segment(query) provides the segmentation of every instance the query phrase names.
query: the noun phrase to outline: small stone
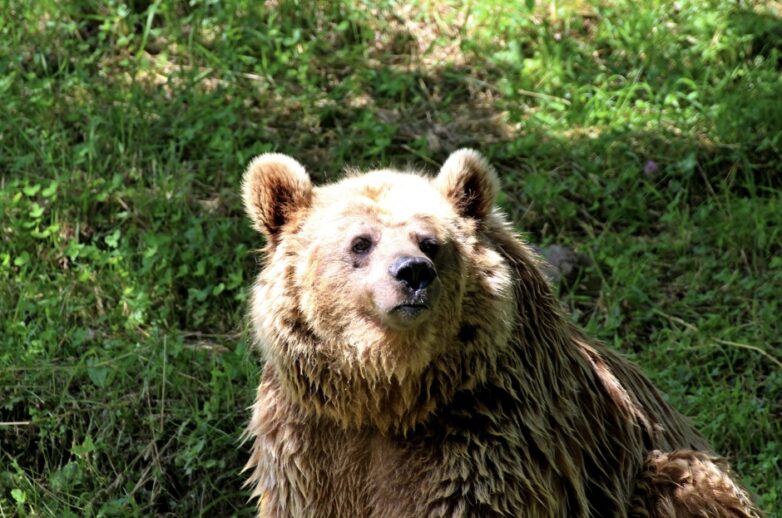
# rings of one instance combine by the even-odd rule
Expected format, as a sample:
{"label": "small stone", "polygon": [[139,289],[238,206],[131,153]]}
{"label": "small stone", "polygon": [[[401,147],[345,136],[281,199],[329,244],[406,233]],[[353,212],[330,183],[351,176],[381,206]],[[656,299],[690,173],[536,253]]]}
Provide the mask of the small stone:
{"label": "small stone", "polygon": [[571,248],[559,245],[551,245],[543,248],[533,245],[532,248],[546,261],[540,265],[544,274],[553,283],[557,283],[563,280],[570,282],[574,280],[585,266],[588,266],[591,262],[588,256],[576,252]]}

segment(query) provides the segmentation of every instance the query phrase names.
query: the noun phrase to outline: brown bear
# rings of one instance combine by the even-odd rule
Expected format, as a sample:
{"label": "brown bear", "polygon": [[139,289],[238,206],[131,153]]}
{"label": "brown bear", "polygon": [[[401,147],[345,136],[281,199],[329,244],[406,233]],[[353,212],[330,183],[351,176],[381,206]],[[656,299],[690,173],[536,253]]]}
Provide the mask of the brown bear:
{"label": "brown bear", "polygon": [[243,179],[243,201],[254,226],[266,237],[265,264],[252,290],[251,317],[265,364],[247,434],[252,440],[252,454],[247,466],[261,516],[328,517],[518,516],[531,517],[758,517],[760,513],[723,462],[685,418],[675,411],[634,364],[586,336],[567,318],[539,269],[539,260],[494,206],[500,182],[491,166],[474,150],[453,152],[436,177],[384,169],[361,174],[352,172],[339,182],[315,188],[301,164],[282,154],[263,154],[252,161]]}

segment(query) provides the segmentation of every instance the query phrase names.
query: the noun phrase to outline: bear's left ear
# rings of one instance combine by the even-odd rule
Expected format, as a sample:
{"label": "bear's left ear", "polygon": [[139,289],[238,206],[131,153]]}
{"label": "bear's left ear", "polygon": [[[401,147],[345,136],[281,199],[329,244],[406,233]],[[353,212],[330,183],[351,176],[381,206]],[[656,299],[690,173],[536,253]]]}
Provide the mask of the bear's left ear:
{"label": "bear's left ear", "polygon": [[310,205],[312,198],[312,185],[310,179],[303,166],[294,159],[286,155],[275,153],[265,153],[252,160],[243,176],[242,193],[245,209],[255,228],[266,236],[273,245],[278,241],[279,233],[284,224],[289,221],[295,212]]}
{"label": "bear's left ear", "polygon": [[493,167],[476,151],[469,149],[461,149],[452,153],[443,165],[435,181],[438,188],[454,205],[461,216],[481,220],[485,218],[490,214],[499,190],[499,180]]}

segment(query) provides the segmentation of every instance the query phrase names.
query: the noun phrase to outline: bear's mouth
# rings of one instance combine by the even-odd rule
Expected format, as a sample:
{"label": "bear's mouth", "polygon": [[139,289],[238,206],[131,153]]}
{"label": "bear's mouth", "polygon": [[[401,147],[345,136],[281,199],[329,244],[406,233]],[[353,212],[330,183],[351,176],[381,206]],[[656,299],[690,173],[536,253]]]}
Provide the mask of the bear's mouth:
{"label": "bear's mouth", "polygon": [[422,303],[407,303],[403,304],[396,305],[392,310],[392,312],[401,316],[405,318],[414,318],[418,316],[429,309],[429,305]]}

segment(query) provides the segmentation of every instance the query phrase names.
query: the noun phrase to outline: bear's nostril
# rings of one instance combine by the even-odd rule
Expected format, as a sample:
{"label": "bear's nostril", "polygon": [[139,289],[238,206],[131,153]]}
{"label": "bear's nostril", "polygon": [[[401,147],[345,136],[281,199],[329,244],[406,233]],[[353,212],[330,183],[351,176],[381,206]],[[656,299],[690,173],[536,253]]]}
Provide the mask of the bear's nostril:
{"label": "bear's nostril", "polygon": [[389,272],[392,276],[410,289],[414,291],[426,288],[433,282],[437,275],[437,273],[432,262],[427,257],[418,257],[404,256],[396,259],[389,268]]}

